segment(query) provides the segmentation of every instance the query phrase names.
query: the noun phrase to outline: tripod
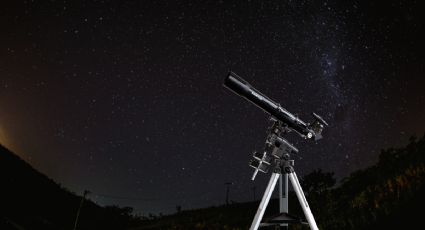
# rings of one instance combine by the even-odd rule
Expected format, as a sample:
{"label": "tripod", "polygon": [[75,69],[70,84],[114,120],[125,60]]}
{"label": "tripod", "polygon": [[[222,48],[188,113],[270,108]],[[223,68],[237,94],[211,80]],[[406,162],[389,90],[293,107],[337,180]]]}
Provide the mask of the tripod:
{"label": "tripod", "polygon": [[281,215],[273,219],[266,223],[262,223],[261,226],[288,226],[289,223],[302,222],[298,219],[288,214],[288,177],[294,190],[311,230],[318,230],[318,228],[296,174],[293,167],[295,161],[290,159],[290,154],[299,151],[282,137],[281,134],[288,132],[287,128],[277,121],[273,125],[270,130],[270,133],[266,141],[266,145],[264,153],[261,155],[254,153],[254,159],[250,165],[256,169],[252,178],[253,180],[258,172],[258,171],[267,172],[267,168],[271,166],[273,171],[268,184],[250,228],[250,230],[256,230],[260,227],[260,223],[263,217],[266,208],[269,202],[278,180],[279,180],[279,203]]}

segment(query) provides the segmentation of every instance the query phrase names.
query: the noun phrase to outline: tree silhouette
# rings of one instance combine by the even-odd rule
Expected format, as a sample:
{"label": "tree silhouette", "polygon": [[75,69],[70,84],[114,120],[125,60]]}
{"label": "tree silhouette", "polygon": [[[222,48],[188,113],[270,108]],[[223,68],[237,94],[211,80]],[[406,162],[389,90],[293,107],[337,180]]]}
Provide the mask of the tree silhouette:
{"label": "tree silhouette", "polygon": [[328,172],[324,173],[321,169],[318,169],[303,177],[302,182],[301,180],[302,187],[304,191],[307,195],[317,194],[319,195],[325,191],[329,190],[331,188],[336,184],[336,180],[334,177],[334,173],[332,172]]}

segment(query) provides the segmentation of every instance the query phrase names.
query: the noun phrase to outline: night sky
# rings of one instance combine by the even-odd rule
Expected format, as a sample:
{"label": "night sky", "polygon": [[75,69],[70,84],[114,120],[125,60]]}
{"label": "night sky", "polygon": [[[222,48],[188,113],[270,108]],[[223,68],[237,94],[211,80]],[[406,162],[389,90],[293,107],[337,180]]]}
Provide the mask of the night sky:
{"label": "night sky", "polygon": [[225,198],[225,182],[232,182],[229,199],[240,202],[253,200],[252,186],[256,186],[258,200],[269,177],[261,173],[254,182],[250,181],[252,170],[248,165],[252,152],[263,147],[270,116],[223,87],[223,80],[229,70],[234,71],[262,92],[305,121],[311,121],[311,111],[320,114],[330,125],[319,142],[304,140],[291,133],[287,138],[300,150],[295,163],[297,173],[302,176],[317,168],[334,172],[339,180],[354,171],[376,163],[381,148],[404,145],[412,135],[422,136],[425,130],[424,12],[416,1],[282,1],[39,1],[2,1],[0,12],[0,141],[34,167],[77,194],[87,189],[93,192],[88,198],[102,205],[118,204],[135,207],[136,213],[172,213],[179,204],[185,209],[224,204]]}

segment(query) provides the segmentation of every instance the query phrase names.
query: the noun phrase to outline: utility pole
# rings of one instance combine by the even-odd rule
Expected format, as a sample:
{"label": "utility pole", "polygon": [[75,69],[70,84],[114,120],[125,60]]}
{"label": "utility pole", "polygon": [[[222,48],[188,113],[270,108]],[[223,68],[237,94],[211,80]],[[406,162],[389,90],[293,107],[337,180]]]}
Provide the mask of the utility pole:
{"label": "utility pole", "polygon": [[85,190],[84,191],[79,207],[77,211],[76,217],[73,230],[76,230],[77,228],[77,226],[78,222],[81,209],[83,205],[84,201],[86,197],[90,192],[91,191]]}
{"label": "utility pole", "polygon": [[226,187],[226,205],[229,205],[229,197],[230,185],[234,184],[231,182],[227,182],[225,183]]}

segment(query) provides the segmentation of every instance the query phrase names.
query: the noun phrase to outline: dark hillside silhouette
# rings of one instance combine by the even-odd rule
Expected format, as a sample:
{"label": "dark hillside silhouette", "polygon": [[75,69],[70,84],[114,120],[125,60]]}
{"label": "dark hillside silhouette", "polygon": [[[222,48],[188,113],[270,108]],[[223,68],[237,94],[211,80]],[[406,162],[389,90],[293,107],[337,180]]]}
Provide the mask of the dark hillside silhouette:
{"label": "dark hillside silhouette", "polygon": [[[77,196],[34,169],[27,163],[11,152],[7,149],[0,145],[0,229],[41,229],[45,230],[54,229],[73,229],[76,212],[81,200],[81,196]],[[101,207],[89,200],[86,200],[81,211],[78,227],[77,229],[126,229],[138,220],[131,215],[132,208],[106,207]]]}

